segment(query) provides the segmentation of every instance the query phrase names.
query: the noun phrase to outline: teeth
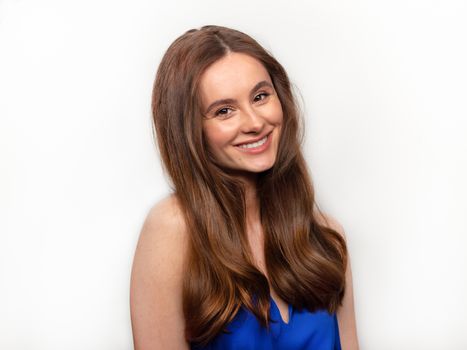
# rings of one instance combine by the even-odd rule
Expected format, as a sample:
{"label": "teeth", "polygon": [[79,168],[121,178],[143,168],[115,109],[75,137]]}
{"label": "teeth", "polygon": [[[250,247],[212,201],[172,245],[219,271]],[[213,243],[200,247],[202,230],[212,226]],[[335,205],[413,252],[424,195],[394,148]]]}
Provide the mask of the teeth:
{"label": "teeth", "polygon": [[254,148],[258,147],[262,145],[266,142],[267,138],[267,136],[264,137],[264,138],[256,142],[252,143],[244,144],[239,146],[239,147],[247,149]]}

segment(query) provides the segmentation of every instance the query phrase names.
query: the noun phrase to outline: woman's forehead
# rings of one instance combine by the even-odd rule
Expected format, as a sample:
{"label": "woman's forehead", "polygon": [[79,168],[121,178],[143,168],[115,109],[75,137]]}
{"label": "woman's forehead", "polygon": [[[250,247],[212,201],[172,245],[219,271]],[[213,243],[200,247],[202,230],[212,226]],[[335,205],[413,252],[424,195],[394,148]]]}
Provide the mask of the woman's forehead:
{"label": "woman's forehead", "polygon": [[208,67],[201,77],[200,82],[200,91],[203,104],[208,104],[212,100],[228,98],[234,98],[241,97],[236,95],[242,94],[250,92],[250,89],[261,81],[272,82],[268,72],[261,62],[255,58],[246,54],[240,53],[229,53]]}

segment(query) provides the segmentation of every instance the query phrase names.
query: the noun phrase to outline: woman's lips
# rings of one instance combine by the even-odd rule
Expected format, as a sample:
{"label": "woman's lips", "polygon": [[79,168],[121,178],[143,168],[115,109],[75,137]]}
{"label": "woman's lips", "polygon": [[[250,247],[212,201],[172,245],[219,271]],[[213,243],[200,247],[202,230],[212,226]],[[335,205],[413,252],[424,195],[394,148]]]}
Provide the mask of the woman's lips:
{"label": "woman's lips", "polygon": [[272,132],[271,132],[261,139],[257,141],[248,143],[244,143],[240,145],[236,145],[235,147],[242,152],[246,153],[255,154],[260,153],[266,150],[269,146],[271,142],[272,136],[271,138]]}

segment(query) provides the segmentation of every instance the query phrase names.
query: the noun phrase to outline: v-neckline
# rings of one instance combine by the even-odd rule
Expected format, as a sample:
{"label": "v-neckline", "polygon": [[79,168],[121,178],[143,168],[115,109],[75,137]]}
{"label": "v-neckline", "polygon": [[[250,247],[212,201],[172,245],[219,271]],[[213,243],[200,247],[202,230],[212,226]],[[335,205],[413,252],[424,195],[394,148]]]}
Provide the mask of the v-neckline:
{"label": "v-neckline", "polygon": [[292,317],[293,311],[292,306],[291,304],[287,304],[288,320],[288,322],[285,322],[283,318],[279,308],[276,302],[272,296],[270,294],[271,308],[273,305],[278,314],[280,320],[282,324],[286,325],[286,326],[290,325]]}

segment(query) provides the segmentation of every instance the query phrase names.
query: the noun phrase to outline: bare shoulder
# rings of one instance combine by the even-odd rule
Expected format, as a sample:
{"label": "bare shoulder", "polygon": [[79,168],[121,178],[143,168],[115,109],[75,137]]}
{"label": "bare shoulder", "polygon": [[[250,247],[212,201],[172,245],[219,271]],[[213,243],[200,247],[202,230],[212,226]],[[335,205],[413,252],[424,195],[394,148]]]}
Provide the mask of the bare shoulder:
{"label": "bare shoulder", "polygon": [[145,238],[147,235],[152,236],[157,235],[159,239],[167,236],[170,239],[181,239],[185,233],[185,224],[179,203],[177,197],[173,194],[166,197],[154,205],[149,211],[141,232],[141,236]]}
{"label": "bare shoulder", "polygon": [[[177,199],[175,195],[170,195],[157,203],[150,209],[144,222],[140,233],[136,250],[133,269],[138,268],[145,269],[152,264],[156,266],[158,270],[163,270],[169,262],[180,268],[182,267],[184,256],[185,258],[186,241],[187,237],[184,219]],[[137,264],[141,262],[145,262],[142,267]],[[162,274],[165,271],[157,271]],[[147,273],[152,271],[143,271]]]}
{"label": "bare shoulder", "polygon": [[319,224],[330,228],[334,230],[342,235],[345,240],[346,238],[345,232],[343,227],[337,219],[326,213],[324,213],[319,210],[315,209],[315,217]]}
{"label": "bare shoulder", "polygon": [[131,276],[130,297],[131,318],[135,350],[142,350],[156,348],[170,348],[189,349],[184,337],[184,322],[182,300],[182,288],[184,267],[187,245],[187,238],[184,220],[176,197],[172,195],[159,202],[150,209],[142,227],[134,257]]}

